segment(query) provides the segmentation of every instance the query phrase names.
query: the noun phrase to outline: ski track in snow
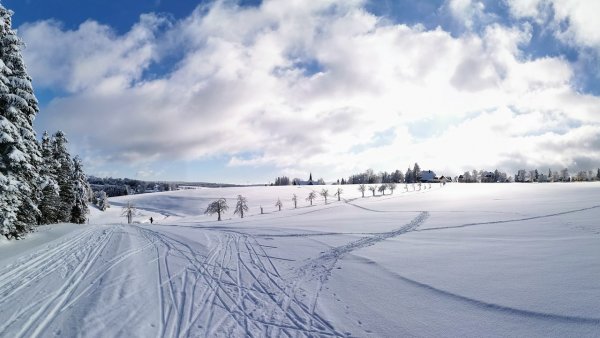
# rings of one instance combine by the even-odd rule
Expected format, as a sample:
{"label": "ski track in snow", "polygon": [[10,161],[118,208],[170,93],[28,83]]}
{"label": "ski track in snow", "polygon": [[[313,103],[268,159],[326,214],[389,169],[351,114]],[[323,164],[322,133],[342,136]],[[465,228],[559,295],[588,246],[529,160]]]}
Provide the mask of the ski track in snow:
{"label": "ski track in snow", "polygon": [[[369,212],[410,212],[418,214],[410,222],[392,231],[375,233],[343,232],[265,234],[252,235],[226,228],[183,226],[204,232],[207,240],[201,245],[165,232],[137,226],[95,226],[31,254],[0,270],[0,336],[35,337],[63,334],[59,328],[69,321],[99,323],[111,317],[110,310],[119,307],[121,301],[129,297],[142,297],[140,288],[150,288],[155,297],[137,306],[141,314],[129,313],[126,318],[120,317],[122,327],[115,331],[125,336],[151,334],[157,337],[199,337],[232,336],[263,337],[348,336],[347,332],[333,326],[318,310],[319,295],[339,260],[355,251],[410,232],[439,230],[540,219],[600,208],[600,205],[543,215],[442,227],[418,229],[431,216],[429,211],[381,211],[357,205],[348,199],[345,204],[337,204],[327,208],[336,208],[347,204]],[[335,235],[355,235],[364,236],[343,245],[329,248],[292,271],[280,272],[273,260],[290,260],[271,256],[264,250],[271,247],[257,242],[260,237],[305,237]],[[403,282],[466,305],[521,317],[584,324],[600,325],[600,319],[538,312],[509,307],[467,297],[388,271]],[[104,312],[76,311],[79,303],[87,304],[101,297],[104,301]],[[101,337],[103,330],[91,330],[80,334]],[[326,210],[319,209],[276,218],[290,217]],[[127,325],[133,326],[147,331],[128,331]],[[11,308],[9,304],[21,304],[22,307]],[[123,249],[119,246],[123,239],[126,245]]]}
{"label": "ski track in snow", "polygon": [[[344,245],[330,249],[307,263],[286,278],[279,272],[273,260],[278,258],[268,255],[255,236],[229,231],[206,230],[211,246],[203,251],[179,238],[143,227],[114,225],[93,227],[16,262],[0,271],[0,306],[5,309],[1,313],[0,335],[10,335],[16,337],[37,337],[46,335],[61,321],[87,321],[86,313],[75,311],[79,302],[94,294],[115,293],[110,289],[140,281],[136,269],[144,269],[151,264],[155,273],[156,337],[215,336],[282,337],[315,336],[348,336],[334,327],[316,311],[319,292],[337,261],[346,254],[358,249],[413,230],[426,220],[428,213],[423,211],[410,223],[394,231],[366,236]],[[120,238],[137,237],[135,244],[115,253],[112,248],[116,233]],[[143,253],[150,256],[141,267],[132,265],[129,260]],[[107,277],[116,269],[130,269],[130,273],[115,280]],[[119,296],[104,307],[118,307],[123,297]],[[28,304],[9,313],[6,304]],[[312,298],[307,299],[304,289],[315,288]],[[119,290],[130,297],[135,296],[135,290]],[[92,337],[101,332],[88,331]],[[142,313],[149,303],[139,307]],[[54,330],[55,334],[60,335],[61,330]],[[31,289],[37,292],[32,298]]]}
{"label": "ski track in snow", "polygon": [[595,205],[589,207],[570,210],[554,213],[542,215],[525,217],[521,218],[505,220],[501,220],[484,222],[480,222],[470,223],[452,226],[437,227],[431,228],[421,229],[417,231],[428,231],[439,230],[454,229],[482,225],[500,224],[507,223],[525,221],[532,220],[541,219],[559,216],[571,214],[594,209],[600,208],[600,205]]}
{"label": "ski track in snow", "polygon": [[[163,299],[159,301],[162,311],[160,336],[178,337],[193,334],[207,337],[214,336],[270,336],[274,335],[295,336],[343,336],[326,321],[318,315],[312,312],[292,294],[286,292],[287,282],[283,280],[269,256],[259,244],[250,236],[231,233],[218,233],[218,242],[207,255],[202,255],[191,246],[176,238],[147,229],[142,229],[143,234],[156,245],[159,269],[165,272],[165,281],[158,285]],[[182,260],[186,269],[177,273],[169,270],[170,260]]]}

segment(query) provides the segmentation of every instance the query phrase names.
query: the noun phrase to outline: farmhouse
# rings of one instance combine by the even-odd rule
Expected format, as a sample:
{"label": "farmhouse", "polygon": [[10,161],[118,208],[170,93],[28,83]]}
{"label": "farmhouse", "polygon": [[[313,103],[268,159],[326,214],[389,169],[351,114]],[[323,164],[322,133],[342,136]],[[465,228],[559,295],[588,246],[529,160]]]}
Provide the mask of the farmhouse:
{"label": "farmhouse", "polygon": [[429,170],[425,171],[421,171],[420,182],[428,183],[437,182],[437,178],[436,177],[435,172],[431,171],[432,170]]}

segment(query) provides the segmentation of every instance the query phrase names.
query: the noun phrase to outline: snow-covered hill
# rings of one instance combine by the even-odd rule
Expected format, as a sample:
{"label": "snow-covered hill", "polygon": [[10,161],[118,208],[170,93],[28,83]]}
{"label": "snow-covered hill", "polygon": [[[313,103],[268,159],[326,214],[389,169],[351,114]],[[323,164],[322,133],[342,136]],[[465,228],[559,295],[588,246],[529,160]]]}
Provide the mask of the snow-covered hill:
{"label": "snow-covered hill", "polygon": [[[0,242],[0,254],[11,253],[11,257],[0,261],[0,336],[20,337],[51,336],[111,337],[260,336],[356,336],[360,337],[439,336],[600,336],[600,264],[600,184],[583,183],[579,184],[451,184],[415,191],[400,184],[393,195],[371,197],[368,190],[363,199],[356,186],[343,186],[342,202],[331,196],[327,205],[320,196],[312,207],[305,199],[311,189],[319,192],[323,187],[283,187],[209,188],[113,198],[107,212],[93,211],[89,226],[53,226],[47,242]],[[221,197],[226,198],[231,208],[221,223],[203,213],[209,202]],[[250,209],[244,220],[232,214],[237,195],[247,196]],[[130,202],[140,209],[134,225],[125,225],[120,208]],[[298,195],[298,208],[294,210],[291,195]],[[279,197],[284,204],[282,212],[274,206]],[[332,195],[337,187],[327,186]]]}

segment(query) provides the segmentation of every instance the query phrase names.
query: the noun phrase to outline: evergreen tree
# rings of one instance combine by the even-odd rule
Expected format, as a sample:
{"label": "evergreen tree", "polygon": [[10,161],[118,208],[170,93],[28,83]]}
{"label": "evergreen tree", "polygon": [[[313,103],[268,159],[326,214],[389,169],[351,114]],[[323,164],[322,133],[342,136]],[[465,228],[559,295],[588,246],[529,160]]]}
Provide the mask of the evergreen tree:
{"label": "evergreen tree", "polygon": [[59,216],[58,218],[60,222],[70,222],[72,209],[75,205],[75,193],[73,184],[71,180],[73,172],[73,163],[68,152],[67,147],[68,140],[62,130],[55,133],[53,140],[53,155],[58,164],[58,169],[56,178],[60,191],[60,203]]}
{"label": "evergreen tree", "polygon": [[73,170],[71,180],[72,180],[74,195],[74,204],[71,210],[71,223],[84,224],[86,221],[87,215],[89,211],[88,203],[91,189],[87,181],[87,178],[83,170],[81,159],[77,155],[73,160]]}
{"label": "evergreen tree", "polygon": [[49,136],[47,132],[44,132],[41,144],[41,149],[42,163],[40,169],[40,176],[42,180],[41,188],[42,196],[39,207],[41,214],[41,224],[53,224],[59,222],[60,201],[59,188],[56,177],[58,170],[58,162],[53,158],[52,144]]}
{"label": "evergreen tree", "polygon": [[392,183],[403,183],[404,181],[404,175],[400,170],[396,170],[392,175]]}
{"label": "evergreen tree", "polygon": [[414,182],[413,177],[413,173],[411,169],[409,168],[408,168],[405,175],[405,183],[412,183]]}
{"label": "evergreen tree", "polygon": [[41,214],[37,206],[41,196],[39,188],[40,181],[39,172],[40,156],[39,147],[33,127],[33,120],[39,110],[37,100],[34,96],[30,78],[27,73],[21,54],[22,42],[16,35],[16,31],[12,29],[11,17],[13,13],[0,5],[0,211],[0,233],[8,237],[19,237],[21,234],[32,230],[33,226],[41,221]]}
{"label": "evergreen tree", "polygon": [[420,180],[421,176],[421,170],[419,165],[417,164],[419,163],[415,163],[413,170],[413,180],[414,182],[418,182]]}
{"label": "evergreen tree", "polygon": [[96,198],[97,200],[97,205],[100,210],[103,211],[110,207],[109,200],[108,202],[108,197],[105,191],[99,191]]}

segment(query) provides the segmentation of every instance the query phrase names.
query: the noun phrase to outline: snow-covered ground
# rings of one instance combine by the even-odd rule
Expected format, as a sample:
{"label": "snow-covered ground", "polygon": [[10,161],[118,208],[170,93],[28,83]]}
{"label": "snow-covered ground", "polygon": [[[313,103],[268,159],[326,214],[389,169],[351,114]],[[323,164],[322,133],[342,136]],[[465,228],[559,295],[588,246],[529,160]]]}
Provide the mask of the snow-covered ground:
{"label": "snow-covered ground", "polygon": [[[13,337],[59,336],[108,337],[262,336],[451,337],[549,337],[600,337],[600,183],[570,184],[450,184],[417,191],[400,184],[393,195],[372,197],[368,190],[363,198],[355,186],[343,186],[342,202],[331,196],[326,206],[320,196],[311,207],[305,199],[311,188],[319,192],[322,187],[261,187],[202,189],[111,198],[112,207],[104,213],[94,209],[88,226],[59,225],[46,227],[26,241],[0,242],[0,336]],[[230,208],[223,221],[202,214],[209,202],[221,197],[227,198]],[[133,225],[125,225],[120,208],[130,201],[141,210]],[[243,220],[232,214],[238,193],[248,198],[250,211]],[[285,205],[280,213],[274,205],[279,197]],[[298,194],[299,208],[293,209],[292,194]]]}

